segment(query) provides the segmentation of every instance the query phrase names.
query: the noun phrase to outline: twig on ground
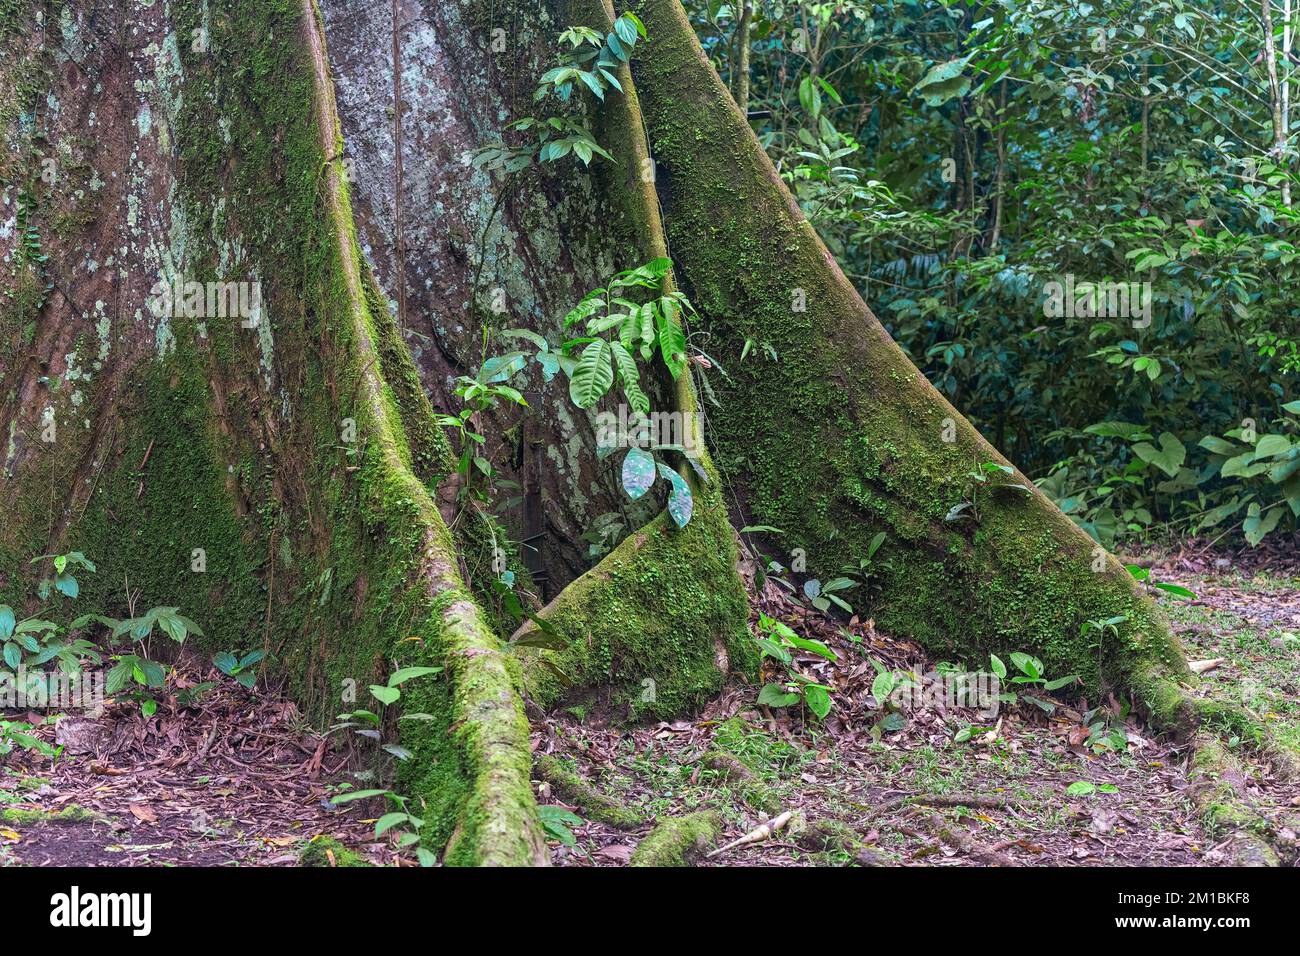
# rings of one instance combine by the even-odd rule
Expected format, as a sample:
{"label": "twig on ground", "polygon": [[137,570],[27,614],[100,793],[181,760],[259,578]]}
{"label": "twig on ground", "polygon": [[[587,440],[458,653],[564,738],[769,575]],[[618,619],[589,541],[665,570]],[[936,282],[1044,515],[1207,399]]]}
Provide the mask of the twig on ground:
{"label": "twig on ground", "polygon": [[788,824],[793,816],[793,811],[786,811],[732,842],[710,852],[706,856],[711,858],[735,848],[765,841]]}

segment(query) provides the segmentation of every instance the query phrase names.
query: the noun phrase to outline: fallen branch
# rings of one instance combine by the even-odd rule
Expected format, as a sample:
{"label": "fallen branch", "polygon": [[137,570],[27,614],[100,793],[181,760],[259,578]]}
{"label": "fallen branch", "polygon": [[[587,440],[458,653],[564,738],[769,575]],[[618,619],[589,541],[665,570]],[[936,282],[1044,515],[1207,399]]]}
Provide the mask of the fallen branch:
{"label": "fallen branch", "polygon": [[666,820],[655,827],[641,842],[633,853],[628,865],[636,867],[670,867],[687,865],[689,855],[700,851],[710,842],[715,839],[721,827],[721,818],[716,812],[703,811]]}
{"label": "fallen branch", "polygon": [[707,857],[711,858],[732,849],[765,841],[786,826],[793,817],[793,811],[785,811],[776,817],[763,824],[736,840],[708,853]]}
{"label": "fallen branch", "polygon": [[879,815],[901,807],[918,805],[923,806],[948,808],[955,807],[966,807],[974,809],[1004,809],[1018,805],[1018,801],[1013,801],[1003,797],[969,795],[971,794],[923,795],[898,796],[879,805],[874,812]]}

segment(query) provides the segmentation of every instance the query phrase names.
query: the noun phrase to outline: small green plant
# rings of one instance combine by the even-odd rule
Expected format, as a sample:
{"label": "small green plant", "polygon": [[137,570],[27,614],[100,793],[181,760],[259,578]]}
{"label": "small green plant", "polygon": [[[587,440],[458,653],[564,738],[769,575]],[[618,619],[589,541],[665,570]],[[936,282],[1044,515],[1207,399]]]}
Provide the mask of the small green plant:
{"label": "small green plant", "polygon": [[[1044,666],[1041,660],[1023,652],[1013,652],[1009,655],[1013,664],[1020,673],[1010,678],[1011,684],[1024,685],[1046,692],[1054,691],[1078,681],[1078,676],[1074,675],[1050,680],[1046,677]],[[1036,695],[1023,694],[1024,698],[1050,714],[1055,712],[1057,704]],[[990,655],[990,669],[1001,680],[1007,680],[1008,672],[1006,664],[996,655]],[[1014,705],[1019,698],[1015,692],[1000,694],[999,700]]]}
{"label": "small green plant", "polygon": [[1131,563],[1125,566],[1134,579],[1148,587],[1163,591],[1178,597],[1193,600],[1198,596],[1190,589],[1168,582],[1158,581],[1149,569]]}
{"label": "small green plant", "polygon": [[43,578],[38,585],[37,593],[41,601],[47,601],[54,592],[73,600],[79,595],[80,589],[79,583],[71,569],[79,567],[91,573],[96,571],[96,566],[80,552],[72,552],[65,554],[40,556],[29,562],[34,565],[46,561],[51,561],[53,574]]}
{"label": "small green plant", "polygon": [[1106,784],[1096,785],[1088,781],[1075,781],[1066,788],[1065,794],[1070,797],[1076,797],[1091,796],[1097,793],[1113,794],[1119,792],[1119,788],[1112,784]]}
{"label": "small green plant", "polygon": [[[508,383],[532,361],[540,367],[544,380],[550,381],[561,369],[568,378],[570,399],[579,409],[590,409],[617,385],[631,409],[648,421],[652,409],[639,362],[654,362],[656,353],[674,381],[687,369],[690,360],[683,319],[695,310],[684,293],[669,290],[665,281],[672,267],[671,259],[659,258],[611,276],[604,287],[590,291],[563,319],[566,330],[582,323],[584,334],[565,340],[556,351],[544,337],[528,329],[504,329],[499,336],[532,344],[532,350],[518,349],[488,358],[473,377],[461,377],[457,390],[467,406],[458,416],[439,416],[440,424],[459,430],[465,439],[458,469],[468,480],[472,464],[490,482],[494,472],[490,461],[480,451],[486,440],[470,427],[475,415],[493,408],[500,400],[526,406],[522,392]],[[688,482],[656,454],[678,451],[705,481],[708,475],[684,445],[660,443],[646,449],[633,445],[624,457],[621,472],[622,486],[631,500],[639,500],[662,476],[669,485],[667,508],[677,527],[684,527],[692,518],[695,502]],[[608,523],[595,542],[596,551],[613,545]],[[687,435],[683,423],[682,441],[694,440],[699,436]],[[602,447],[602,458],[613,446]]]}
{"label": "small green plant", "polygon": [[[456,383],[456,393],[466,405],[457,416],[438,414],[435,419],[442,425],[459,431],[464,439],[456,471],[464,478],[462,488],[464,492],[471,492],[478,489],[473,480],[473,469],[481,473],[487,482],[491,482],[495,473],[490,460],[479,451],[485,444],[486,438],[472,426],[475,415],[493,408],[501,400],[527,407],[527,402],[521,392],[503,383],[520,368],[503,361],[511,356],[503,356],[497,359],[488,359],[474,376],[461,376]],[[481,500],[485,495],[479,492],[478,496]]]}
{"label": "small green plant", "polygon": [[[444,669],[439,666],[416,666],[397,669],[391,674],[386,683],[370,685],[369,692],[378,703],[377,711],[361,708],[337,715],[340,722],[332,726],[330,731],[352,730],[359,736],[378,742],[381,750],[400,760],[408,760],[411,756],[410,751],[395,743],[384,742],[382,732],[386,708],[396,703],[401,697],[400,684],[412,679],[439,673]],[[401,719],[413,720],[432,719],[430,715],[422,713],[402,714]],[[374,777],[373,772],[367,772],[364,777]]]}
{"label": "small green plant", "polygon": [[[85,639],[62,637],[63,629],[56,623],[36,616],[17,621],[14,609],[6,604],[0,604],[0,657],[6,666],[15,670],[22,666],[33,668],[57,659],[62,670],[70,674],[78,673],[83,660],[88,659],[97,664],[102,660],[96,647]],[[78,553],[68,555],[46,556],[32,560],[33,564],[48,560],[53,562],[54,576],[45,578],[38,587],[38,597],[45,602],[54,594],[75,597],[79,592],[79,584],[68,567],[83,567],[92,572],[95,566]],[[84,625],[84,618],[72,623],[70,630],[75,631]]]}
{"label": "small green plant", "polygon": [[133,643],[141,645],[141,653],[114,654],[111,658],[115,663],[106,677],[105,691],[109,696],[122,695],[139,702],[143,714],[147,717],[156,713],[158,705],[158,693],[165,688],[169,669],[150,658],[150,642],[155,629],[159,630],[179,645],[191,634],[203,637],[203,631],[195,622],[178,613],[179,609],[173,606],[154,607],[142,615],[118,621],[97,615],[87,615],[75,622],[83,625],[93,620],[110,627],[110,636],[113,641],[127,635]]}
{"label": "small green plant", "polygon": [[833,661],[838,659],[834,651],[821,642],[801,637],[787,625],[765,614],[760,614],[759,633],[756,639],[764,658],[770,658],[787,669],[788,679],[779,683],[769,683],[762,688],[756,703],[763,706],[781,708],[803,703],[820,719],[824,720],[832,710],[831,688],[816,681],[795,669],[795,652],[809,653]]}
{"label": "small green plant", "polygon": [[363,790],[346,790],[333,796],[330,802],[337,806],[359,800],[384,797],[393,808],[375,821],[374,832],[376,839],[390,833],[397,838],[396,846],[400,850],[413,851],[422,868],[436,866],[437,858],[433,852],[422,845],[421,831],[425,820],[410,811],[410,799],[387,789],[367,789]]}
{"label": "small green plant", "polygon": [[866,555],[858,560],[857,564],[845,566],[840,575],[824,583],[815,578],[805,580],[802,592],[816,610],[825,613],[834,605],[846,613],[853,614],[855,608],[841,595],[856,590],[868,595],[872,587],[877,570],[874,559],[886,537],[885,532],[878,532],[869,543]]}
{"label": "small green plant", "polygon": [[264,652],[260,650],[254,650],[239,658],[233,653],[228,651],[219,653],[213,657],[213,663],[220,672],[234,679],[247,689],[252,689],[257,681],[256,666],[264,657]]}
{"label": "small green plant", "polygon": [[583,819],[564,807],[553,805],[542,805],[537,808],[539,819],[546,834],[566,846],[575,846],[577,842],[576,836],[572,831],[571,827],[584,824]]}
{"label": "small green plant", "polygon": [[[414,756],[409,750],[394,742],[383,740],[386,710],[402,698],[400,686],[410,680],[435,675],[443,671],[442,666],[411,666],[395,670],[385,683],[370,685],[369,692],[378,703],[375,711],[360,708],[337,716],[341,722],[330,727],[331,732],[351,729],[356,735],[379,744],[378,750],[402,762]],[[346,790],[330,799],[332,804],[341,805],[357,800],[383,796],[394,808],[379,818],[375,826],[376,839],[392,830],[396,836],[398,850],[413,850],[422,867],[436,865],[436,854],[421,845],[420,831],[424,821],[410,809],[410,799],[386,788],[359,790]],[[357,772],[352,775],[361,780],[379,779],[385,769],[381,762],[375,769]],[[398,720],[433,720],[432,716],[425,712],[403,713]]]}
{"label": "small green plant", "polygon": [[[542,75],[533,100],[539,104],[553,97],[568,106],[576,89],[585,89],[602,103],[611,89],[623,92],[614,71],[629,61],[635,44],[646,37],[645,27],[637,16],[629,12],[616,18],[612,31],[604,35],[588,27],[570,26],[558,36],[563,49],[557,63]],[[503,170],[511,175],[535,163],[556,162],[572,153],[587,166],[597,154],[612,161],[613,157],[598,144],[586,121],[564,115],[538,118],[529,115],[507,124],[506,131],[525,133],[529,139],[521,145],[510,145],[501,140],[479,149],[472,160],[476,167]]]}
{"label": "small green plant", "polygon": [[1009,466],[990,461],[985,461],[966,473],[967,485],[966,497],[960,502],[952,506],[945,516],[945,521],[952,522],[963,520],[971,520],[978,524],[981,520],[979,508],[980,489],[987,489],[986,494],[1011,491],[1027,494],[1031,493],[1031,489],[1023,483],[992,479],[1015,476],[1015,470]]}
{"label": "small green plant", "polygon": [[1126,753],[1128,749],[1128,736],[1125,723],[1130,711],[1130,703],[1124,702],[1118,714],[1111,713],[1107,708],[1099,707],[1087,711],[1082,718],[1090,733],[1084,745],[1098,755],[1109,752],[1114,753]]}
{"label": "small green plant", "polygon": [[905,725],[905,719],[894,699],[895,692],[919,686],[919,682],[915,673],[910,671],[891,670],[871,657],[870,661],[877,674],[872,683],[872,696],[876,705],[882,712],[882,717],[872,726],[872,736],[878,743],[883,732],[891,732],[899,730]]}
{"label": "small green plant", "polygon": [[1128,619],[1127,615],[1118,615],[1107,618],[1101,618],[1085,621],[1080,627],[1080,637],[1087,640],[1089,634],[1095,634],[1094,640],[1087,646],[1097,649],[1097,664],[1099,674],[1102,668],[1106,634],[1108,634],[1118,640],[1119,636],[1119,625]]}
{"label": "small green plant", "polygon": [[37,726],[21,721],[0,720],[0,757],[7,756],[17,748],[32,753],[40,754],[53,760],[57,758],[62,750],[62,746],[51,745],[34,734]]}

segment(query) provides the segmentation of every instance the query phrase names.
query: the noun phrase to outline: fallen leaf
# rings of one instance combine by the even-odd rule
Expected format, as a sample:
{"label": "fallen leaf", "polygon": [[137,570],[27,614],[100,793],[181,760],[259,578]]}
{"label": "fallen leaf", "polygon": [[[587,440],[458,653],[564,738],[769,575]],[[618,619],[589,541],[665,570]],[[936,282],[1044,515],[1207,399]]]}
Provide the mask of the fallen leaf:
{"label": "fallen leaf", "polygon": [[616,844],[603,847],[597,851],[595,855],[618,863],[624,864],[628,863],[631,857],[633,850],[631,846]]}

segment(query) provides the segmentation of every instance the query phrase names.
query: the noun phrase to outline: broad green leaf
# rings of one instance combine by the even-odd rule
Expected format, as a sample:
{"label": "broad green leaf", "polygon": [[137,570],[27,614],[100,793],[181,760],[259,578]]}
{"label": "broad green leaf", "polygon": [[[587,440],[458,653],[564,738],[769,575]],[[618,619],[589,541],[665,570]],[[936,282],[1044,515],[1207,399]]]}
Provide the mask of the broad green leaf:
{"label": "broad green leaf", "polygon": [[1254,460],[1257,461],[1287,453],[1293,447],[1290,438],[1283,435],[1274,434],[1261,436],[1254,450]]}
{"label": "broad green leaf", "polygon": [[804,698],[810,710],[820,719],[824,720],[830,712],[832,705],[830,695],[826,688],[818,685],[809,685],[804,688]]}
{"label": "broad green leaf", "polygon": [[659,462],[657,471],[671,482],[672,487],[668,503],[668,511],[678,528],[683,528],[690,522],[693,512],[693,497],[688,484],[676,471]]}
{"label": "broad green leaf", "polygon": [[637,500],[654,484],[656,473],[656,463],[653,456],[640,448],[632,447],[625,456],[622,467],[622,481],[624,489],[631,499]]}
{"label": "broad green leaf", "polygon": [[407,680],[439,673],[444,669],[439,666],[415,666],[398,669],[391,674],[387,683],[389,687],[396,687]]}
{"label": "broad green leaf", "polygon": [[1133,446],[1134,453],[1142,460],[1157,467],[1171,477],[1175,477],[1186,458],[1186,448],[1178,438],[1168,431],[1160,435],[1158,448],[1145,441]]}
{"label": "broad green leaf", "polygon": [[577,406],[584,409],[593,406],[611,387],[614,376],[611,360],[610,344],[603,339],[587,344],[572,374],[570,381],[570,398]]}
{"label": "broad green leaf", "polygon": [[613,359],[623,384],[624,392],[632,408],[642,415],[648,415],[650,411],[649,399],[639,386],[639,370],[635,360],[621,341],[610,342]]}
{"label": "broad green leaf", "polygon": [[1213,453],[1228,456],[1232,456],[1238,454],[1240,450],[1238,446],[1228,440],[1211,435],[1207,435],[1198,442],[1199,446]]}
{"label": "broad green leaf", "polygon": [[800,694],[788,692],[784,687],[774,684],[767,684],[762,689],[757,699],[756,703],[760,705],[779,708],[790,706],[800,702]]}
{"label": "broad green leaf", "polygon": [[391,812],[383,815],[375,822],[374,834],[376,838],[381,836],[393,827],[405,823],[409,820],[409,814],[402,812]]}
{"label": "broad green leaf", "polygon": [[331,798],[330,802],[335,805],[340,805],[363,799],[385,795],[391,792],[386,789],[368,789],[366,790],[352,791],[336,795]]}
{"label": "broad green leaf", "polygon": [[[665,315],[665,310],[662,308],[656,312],[657,336],[661,356],[674,379],[678,378],[685,368],[687,344],[684,332],[673,314]],[[662,305],[665,300],[660,300]]]}
{"label": "broad green leaf", "polygon": [[790,644],[797,648],[823,657],[833,661],[839,659],[834,651],[821,642],[801,637],[795,634],[791,633],[784,637]]}

